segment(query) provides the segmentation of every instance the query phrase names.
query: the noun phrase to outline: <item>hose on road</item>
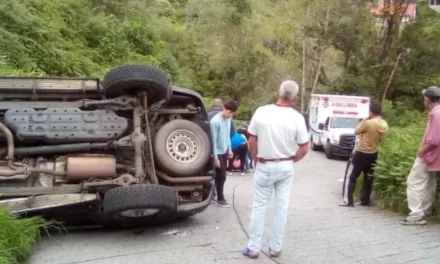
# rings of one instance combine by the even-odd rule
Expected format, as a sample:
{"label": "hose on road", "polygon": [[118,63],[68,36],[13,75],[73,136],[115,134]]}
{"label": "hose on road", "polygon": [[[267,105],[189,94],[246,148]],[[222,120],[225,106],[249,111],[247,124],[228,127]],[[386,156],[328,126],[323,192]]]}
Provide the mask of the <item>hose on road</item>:
{"label": "hose on road", "polygon": [[[235,202],[235,192],[237,187],[246,182],[250,181],[250,179],[246,179],[236,184],[233,188],[233,192],[232,205],[234,212],[242,230],[248,239],[249,239],[249,237],[248,233],[244,227],[243,223],[238,213]],[[282,263],[273,258],[266,252],[262,250],[260,251],[266,256],[274,263],[278,264],[282,264]]]}

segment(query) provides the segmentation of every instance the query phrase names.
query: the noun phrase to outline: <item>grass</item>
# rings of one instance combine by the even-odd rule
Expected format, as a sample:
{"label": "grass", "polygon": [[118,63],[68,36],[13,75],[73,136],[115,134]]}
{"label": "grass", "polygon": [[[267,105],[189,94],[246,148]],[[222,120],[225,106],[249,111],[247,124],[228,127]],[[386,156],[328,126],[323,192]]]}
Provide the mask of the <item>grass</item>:
{"label": "grass", "polygon": [[21,262],[28,258],[32,252],[35,244],[39,241],[41,230],[47,227],[49,223],[40,218],[29,218],[19,219],[12,215],[4,208],[0,206],[0,264],[12,264]]}

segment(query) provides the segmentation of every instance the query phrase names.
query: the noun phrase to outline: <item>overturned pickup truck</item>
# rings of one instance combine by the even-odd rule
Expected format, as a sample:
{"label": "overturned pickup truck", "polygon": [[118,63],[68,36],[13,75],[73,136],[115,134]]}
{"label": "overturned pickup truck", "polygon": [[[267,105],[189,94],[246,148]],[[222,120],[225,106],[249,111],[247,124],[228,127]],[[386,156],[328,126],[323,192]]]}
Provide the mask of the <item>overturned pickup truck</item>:
{"label": "overturned pickup truck", "polygon": [[101,85],[99,79],[71,78],[46,78],[0,77],[0,206],[5,206],[13,213],[20,215],[41,215],[57,219],[78,222],[91,220],[99,224],[113,226],[169,222],[176,218],[184,218],[203,211],[210,204],[213,172],[212,147],[207,113],[201,95],[191,90],[172,86],[166,73],[159,69],[148,65],[124,65],[110,70],[105,76]]}

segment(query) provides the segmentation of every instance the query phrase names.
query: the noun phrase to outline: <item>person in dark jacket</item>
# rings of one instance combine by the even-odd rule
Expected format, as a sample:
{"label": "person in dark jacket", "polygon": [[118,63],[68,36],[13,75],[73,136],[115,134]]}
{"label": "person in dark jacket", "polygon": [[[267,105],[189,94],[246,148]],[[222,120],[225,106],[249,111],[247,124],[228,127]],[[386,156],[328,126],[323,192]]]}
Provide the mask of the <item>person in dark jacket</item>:
{"label": "person in dark jacket", "polygon": [[[245,168],[247,172],[249,169],[253,169],[253,164],[252,159],[250,155],[249,150],[246,155]],[[244,135],[245,135],[246,139],[249,140],[250,134],[248,132],[248,123],[242,123],[240,128],[238,129],[241,130],[242,130]]]}

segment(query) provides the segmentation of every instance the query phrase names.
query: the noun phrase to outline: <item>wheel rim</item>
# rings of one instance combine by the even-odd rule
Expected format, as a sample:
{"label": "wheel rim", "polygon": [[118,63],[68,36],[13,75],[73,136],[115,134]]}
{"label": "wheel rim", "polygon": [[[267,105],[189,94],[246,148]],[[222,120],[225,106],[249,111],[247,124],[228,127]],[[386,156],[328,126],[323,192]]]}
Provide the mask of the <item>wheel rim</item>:
{"label": "wheel rim", "polygon": [[195,134],[190,131],[181,129],[183,130],[177,130],[173,132],[168,136],[166,141],[167,143],[167,152],[172,159],[180,163],[190,163],[197,159],[200,154],[199,151],[201,147],[200,141]]}
{"label": "wheel rim", "polygon": [[126,218],[139,218],[151,216],[158,214],[161,211],[157,209],[147,208],[149,209],[136,209],[126,210],[119,213],[120,216]]}

